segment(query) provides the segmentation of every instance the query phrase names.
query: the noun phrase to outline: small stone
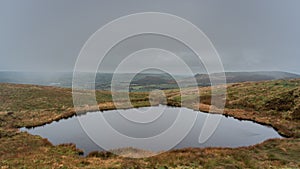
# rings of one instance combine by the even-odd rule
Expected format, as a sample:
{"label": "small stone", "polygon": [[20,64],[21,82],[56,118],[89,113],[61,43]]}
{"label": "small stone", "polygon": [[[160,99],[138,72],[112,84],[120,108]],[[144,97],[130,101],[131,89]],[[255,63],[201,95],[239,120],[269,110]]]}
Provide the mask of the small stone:
{"label": "small stone", "polygon": [[6,115],[10,115],[14,114],[14,112],[10,111],[6,113],[8,114]]}

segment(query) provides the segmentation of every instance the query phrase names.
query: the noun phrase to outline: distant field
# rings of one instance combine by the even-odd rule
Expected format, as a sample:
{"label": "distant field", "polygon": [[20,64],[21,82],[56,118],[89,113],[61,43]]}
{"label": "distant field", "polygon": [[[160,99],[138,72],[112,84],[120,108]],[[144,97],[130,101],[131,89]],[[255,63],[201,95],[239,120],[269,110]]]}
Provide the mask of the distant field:
{"label": "distant field", "polygon": [[[172,76],[163,72],[159,73],[143,72],[138,74],[126,73],[121,74],[103,73],[97,73],[95,80],[95,88],[99,90],[104,90],[111,91],[111,83],[113,75],[117,76],[116,80],[118,88],[124,88],[130,77],[134,74],[134,78],[130,82],[130,92],[145,92],[157,89],[165,90],[178,88],[175,79],[186,87],[191,86],[195,86],[194,81],[195,79],[198,86],[210,86],[210,78],[214,80],[217,84],[219,79],[223,79],[225,78],[222,73],[204,74],[196,74],[195,76],[181,75],[176,75]],[[70,88],[72,85],[73,72],[63,72],[59,73],[45,72],[10,72],[0,71],[0,83],[30,84],[39,85],[51,86],[64,87]],[[267,81],[265,80],[291,79],[300,78],[300,75],[295,74],[286,72],[270,71],[259,71],[257,72],[225,72],[227,83],[234,83],[250,81]],[[84,77],[93,77],[93,73],[82,73]],[[94,82],[85,81],[87,86]]]}

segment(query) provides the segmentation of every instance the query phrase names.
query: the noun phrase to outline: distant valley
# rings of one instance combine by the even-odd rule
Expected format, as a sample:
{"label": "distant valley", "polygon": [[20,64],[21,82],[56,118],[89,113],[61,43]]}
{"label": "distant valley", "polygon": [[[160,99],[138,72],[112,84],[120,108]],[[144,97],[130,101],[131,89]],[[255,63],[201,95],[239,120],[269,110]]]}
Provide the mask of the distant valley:
{"label": "distant valley", "polygon": [[[139,73],[135,75],[129,73],[119,74],[117,75],[116,82],[120,90],[124,88],[126,84],[130,83],[130,91],[149,91],[157,89],[161,90],[178,88],[177,80],[186,87],[192,86],[196,85],[193,83],[195,79],[198,86],[210,86],[210,80],[212,79],[217,83],[222,79],[226,78],[227,83],[234,83],[250,81],[263,81],[268,80],[287,79],[291,79],[300,78],[300,75],[295,74],[286,72],[274,71],[258,71],[256,72],[225,72],[226,77],[225,78],[223,73],[201,74],[197,74],[193,77],[184,75],[176,75],[172,77],[168,74],[164,73]],[[50,86],[66,87],[68,88],[72,87],[72,81],[73,73],[71,72],[56,73],[46,72],[42,73],[34,72],[0,72],[0,83],[32,84]],[[111,90],[111,83],[113,75],[112,73],[97,73],[95,80],[95,88],[101,90]],[[91,73],[85,73],[84,77],[88,77],[94,75]],[[87,81],[85,85],[89,85],[94,82]],[[133,77],[131,81],[129,78]]]}

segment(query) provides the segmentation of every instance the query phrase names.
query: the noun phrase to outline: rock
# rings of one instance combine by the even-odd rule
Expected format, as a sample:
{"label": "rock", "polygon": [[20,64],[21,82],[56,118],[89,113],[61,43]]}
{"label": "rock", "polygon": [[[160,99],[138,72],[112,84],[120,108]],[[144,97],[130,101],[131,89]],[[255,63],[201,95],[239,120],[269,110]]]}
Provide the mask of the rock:
{"label": "rock", "polygon": [[10,111],[6,113],[8,114],[6,115],[10,115],[14,114],[14,112]]}

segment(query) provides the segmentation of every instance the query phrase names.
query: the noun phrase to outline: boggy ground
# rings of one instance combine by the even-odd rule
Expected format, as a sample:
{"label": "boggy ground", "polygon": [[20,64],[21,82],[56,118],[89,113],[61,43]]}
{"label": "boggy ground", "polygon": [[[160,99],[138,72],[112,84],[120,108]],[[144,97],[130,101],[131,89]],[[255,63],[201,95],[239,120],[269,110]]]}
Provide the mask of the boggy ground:
{"label": "boggy ground", "polygon": [[[215,87],[214,94],[212,95],[211,88],[209,87],[200,88],[200,94],[197,96],[195,91],[186,92],[187,96],[181,97],[178,90],[168,91],[168,104],[170,105],[181,106],[177,104],[182,102],[182,106],[189,107],[196,110],[200,110],[204,112],[219,113],[241,119],[254,121],[258,123],[269,125],[275,128],[281,135],[288,137],[300,137],[300,79],[295,79],[293,80],[282,80],[258,82],[252,82],[229,84],[226,87],[220,86]],[[200,103],[196,106],[191,104],[189,100],[193,100],[194,97],[200,97]],[[220,110],[217,106],[222,106],[221,102],[225,104],[225,108]],[[214,95],[215,100],[213,104],[211,104],[211,99]],[[226,95],[222,92],[226,89]]]}
{"label": "boggy ground", "polygon": [[[71,89],[31,85],[5,84],[0,84],[0,167],[5,168],[44,168],[166,168],[300,168],[299,156],[300,152],[300,97],[300,79],[295,80],[284,80],[231,84],[227,85],[227,94],[223,95],[224,86],[217,86],[214,95],[221,102],[226,102],[224,114],[241,119],[246,119],[273,126],[283,135],[291,138],[285,139],[273,139],[254,146],[238,148],[193,148],[170,151],[154,157],[138,159],[133,159],[118,157],[106,152],[95,152],[86,157],[79,156],[82,152],[72,144],[54,146],[45,139],[22,132],[16,128],[37,126],[74,115]],[[167,97],[167,102],[161,101],[158,96],[157,102],[175,106],[183,106],[208,112],[220,113],[218,101],[211,104],[211,87],[200,88],[200,94],[192,88],[187,88],[181,98],[179,90],[168,90],[164,92]],[[110,92],[98,91],[96,93],[98,103],[101,110],[115,109]],[[149,106],[148,93],[131,93],[130,97],[134,107]],[[82,107],[82,112],[94,110],[98,107]],[[200,103],[193,102],[195,97],[200,97]],[[122,105],[122,99],[117,103]]]}

